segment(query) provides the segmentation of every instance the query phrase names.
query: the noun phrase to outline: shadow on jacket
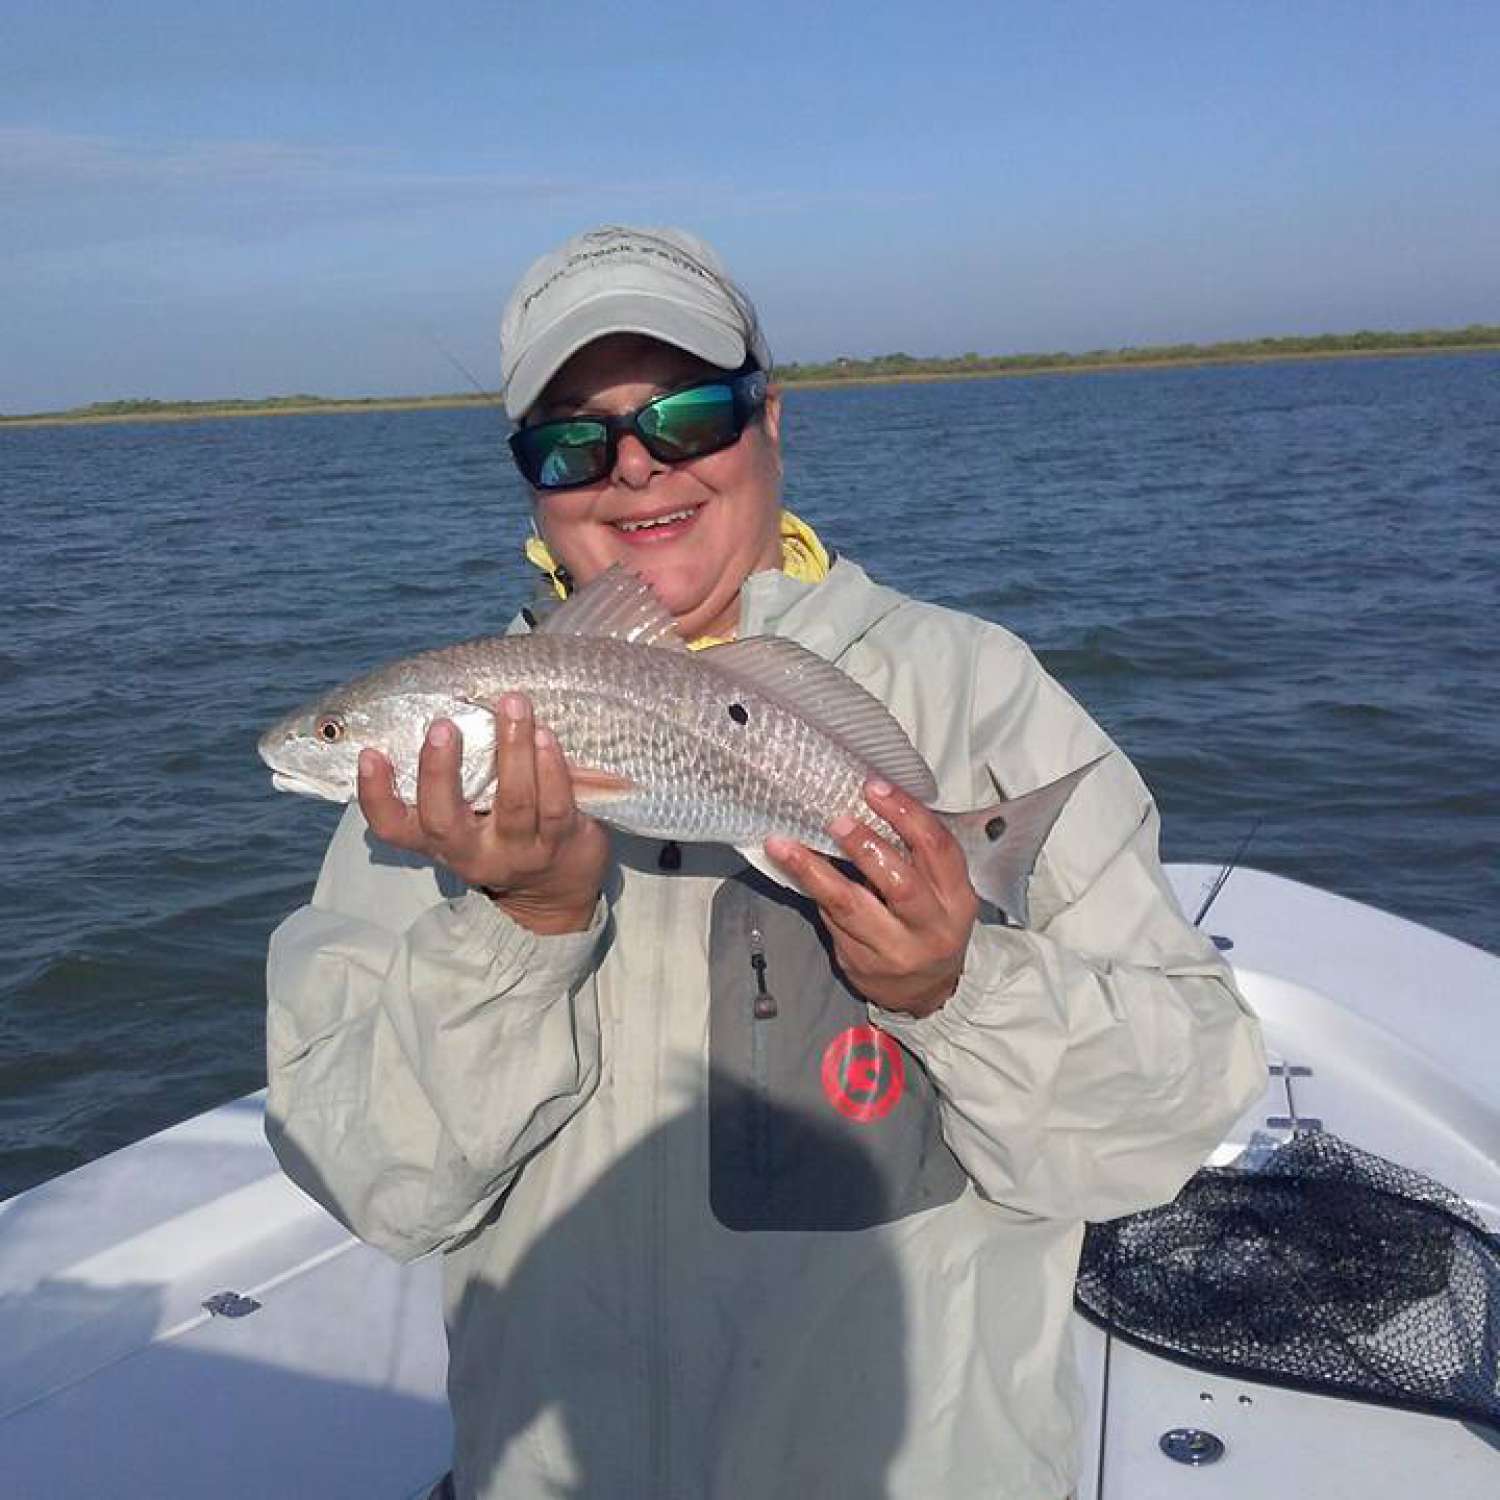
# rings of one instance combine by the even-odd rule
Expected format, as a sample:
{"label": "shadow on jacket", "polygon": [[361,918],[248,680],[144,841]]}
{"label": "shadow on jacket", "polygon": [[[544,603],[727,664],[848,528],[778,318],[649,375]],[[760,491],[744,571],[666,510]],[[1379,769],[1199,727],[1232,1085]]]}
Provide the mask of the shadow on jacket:
{"label": "shadow on jacket", "polygon": [[[847,1274],[829,1282],[817,1317],[790,1339],[778,1306],[778,1280],[827,1263],[815,1250],[820,1234],[754,1231],[779,1240],[762,1284],[715,1280],[712,1266],[681,1266],[670,1276],[660,1255],[642,1265],[638,1304],[624,1313],[564,1269],[586,1264],[613,1240],[631,1241],[623,1226],[658,1215],[659,1194],[685,1190],[663,1172],[681,1151],[708,1150],[707,1108],[681,1115],[628,1152],[537,1239],[501,1285],[477,1275],[449,1315],[450,1391],[458,1426],[454,1489],[461,1499],[540,1493],[599,1500],[724,1495],[754,1500],[766,1475],[780,1476],[779,1494],[869,1499],[887,1492],[887,1467],[903,1436],[907,1400],[902,1296],[890,1252],[870,1233],[848,1233]],[[884,1189],[867,1160],[816,1119],[772,1106],[768,1130],[793,1132],[801,1150],[816,1152],[830,1199],[863,1222],[880,1222]],[[494,1360],[523,1364],[526,1402],[501,1408],[481,1404]],[[672,1354],[684,1328],[702,1330],[691,1371],[676,1367]],[[517,1338],[512,1325],[537,1327],[541,1308],[552,1334],[543,1346]],[[816,1395],[817,1428],[799,1419],[799,1394]],[[708,1472],[683,1472],[685,1453],[707,1455]]]}

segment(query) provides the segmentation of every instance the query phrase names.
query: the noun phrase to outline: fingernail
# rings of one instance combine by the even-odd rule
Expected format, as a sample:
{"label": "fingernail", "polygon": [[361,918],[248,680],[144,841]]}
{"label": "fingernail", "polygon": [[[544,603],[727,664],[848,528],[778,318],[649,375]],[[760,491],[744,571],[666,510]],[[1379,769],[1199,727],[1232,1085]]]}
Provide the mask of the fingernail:
{"label": "fingernail", "polygon": [[868,794],[884,798],[892,795],[894,789],[888,782],[882,779],[874,778],[867,783]]}
{"label": "fingernail", "polygon": [[773,836],[766,839],[764,845],[765,852],[774,859],[784,860],[790,857],[794,846],[791,840],[781,837]]}
{"label": "fingernail", "polygon": [[537,728],[534,733],[534,745],[537,750],[542,751],[548,750],[555,744],[555,736],[551,731],[545,728]]}
{"label": "fingernail", "polygon": [[445,747],[451,743],[453,734],[453,727],[445,721],[437,721],[429,727],[427,738],[429,744],[438,748]]}
{"label": "fingernail", "polygon": [[852,832],[856,825],[856,820],[847,813],[841,813],[832,820],[827,826],[828,833],[836,839],[842,839]]}
{"label": "fingernail", "polygon": [[378,759],[375,752],[370,749],[361,750],[358,760],[358,772],[361,777],[369,778],[376,775],[378,767]]}
{"label": "fingernail", "polygon": [[513,721],[518,721],[524,718],[527,710],[525,701],[520,695],[508,694],[502,697],[500,705],[504,716]]}

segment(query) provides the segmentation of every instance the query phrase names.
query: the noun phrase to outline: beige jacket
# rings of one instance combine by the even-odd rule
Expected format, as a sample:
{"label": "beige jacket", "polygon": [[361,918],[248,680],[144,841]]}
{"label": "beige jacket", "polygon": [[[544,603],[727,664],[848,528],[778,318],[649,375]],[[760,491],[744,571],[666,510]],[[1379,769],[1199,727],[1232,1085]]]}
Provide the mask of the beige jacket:
{"label": "beige jacket", "polygon": [[[269,1136],[288,1173],[361,1237],[402,1258],[444,1252],[458,1494],[515,1500],[574,1495],[624,1500],[758,1500],[763,1497],[1059,1500],[1072,1489],[1078,1423],[1067,1328],[1082,1223],[1169,1200],[1264,1084],[1258,1029],[1213,947],[1180,916],[1158,864],[1156,808],[1130,764],[1116,752],[1085,780],[1056,827],[1030,884],[1031,928],[977,927],[959,988],[941,1012],[919,1021],[865,1007],[830,968],[807,908],[716,845],[672,849],[617,834],[617,864],[588,933],[538,939],[436,868],[378,845],[351,808],[332,843],[312,900],[276,931],[269,958]],[[1037,786],[1114,747],[1018,640],[991,624],[905,599],[841,560],[821,585],[760,573],[746,584],[743,632],[787,634],[832,660],[889,704],[935,769],[945,807],[963,808]]]}

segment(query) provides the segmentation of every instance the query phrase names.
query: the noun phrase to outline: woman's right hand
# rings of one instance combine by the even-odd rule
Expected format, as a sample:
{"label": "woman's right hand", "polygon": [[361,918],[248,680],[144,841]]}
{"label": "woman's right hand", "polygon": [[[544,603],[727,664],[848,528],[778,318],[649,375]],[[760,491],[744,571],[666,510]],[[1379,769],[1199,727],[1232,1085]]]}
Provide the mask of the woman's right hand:
{"label": "woman's right hand", "polygon": [[358,800],[371,831],[384,842],[434,858],[474,887],[480,887],[519,924],[539,934],[550,935],[585,930],[593,914],[611,850],[606,828],[577,809],[566,763],[556,736],[535,724],[530,701],[522,694],[505,694],[497,703],[496,791],[491,811],[480,814],[462,799],[460,775],[462,744],[457,726],[439,718],[431,725],[419,759],[416,807],[407,806],[396,794],[390,762],[376,750],[362,752],[359,767]]}

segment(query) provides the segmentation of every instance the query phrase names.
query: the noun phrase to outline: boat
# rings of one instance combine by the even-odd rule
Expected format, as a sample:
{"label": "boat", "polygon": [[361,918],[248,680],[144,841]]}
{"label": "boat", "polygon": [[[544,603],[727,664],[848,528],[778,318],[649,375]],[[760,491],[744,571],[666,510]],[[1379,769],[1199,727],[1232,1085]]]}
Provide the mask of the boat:
{"label": "boat", "polygon": [[[403,1267],[358,1242],[282,1175],[262,1136],[263,1094],[233,1101],[0,1203],[0,1493],[12,1500],[202,1496],[426,1497],[447,1468],[450,1443],[437,1256]],[[1491,1236],[1500,1228],[1500,958],[1383,911],[1261,870],[1235,868],[1204,918],[1263,1022],[1270,1063],[1265,1094],[1234,1126],[1212,1161],[1243,1162],[1248,1154],[1320,1129],[1441,1183],[1468,1203]],[[1478,1422],[1363,1403],[1185,1365],[1139,1347],[1074,1317],[1084,1412],[1078,1500],[1170,1500],[1179,1496],[1404,1500],[1436,1484],[1446,1500],[1490,1500],[1500,1492],[1500,1433]],[[1167,872],[1185,912],[1199,911],[1221,872],[1204,865],[1170,865]]]}

